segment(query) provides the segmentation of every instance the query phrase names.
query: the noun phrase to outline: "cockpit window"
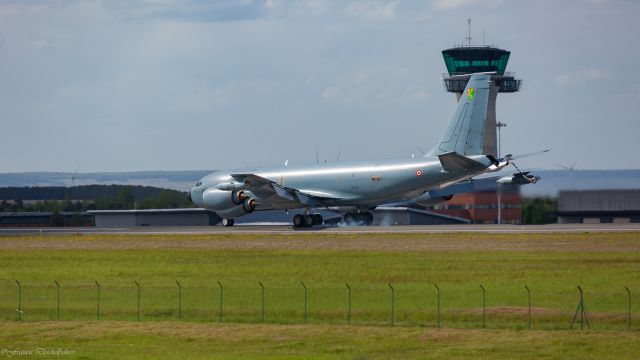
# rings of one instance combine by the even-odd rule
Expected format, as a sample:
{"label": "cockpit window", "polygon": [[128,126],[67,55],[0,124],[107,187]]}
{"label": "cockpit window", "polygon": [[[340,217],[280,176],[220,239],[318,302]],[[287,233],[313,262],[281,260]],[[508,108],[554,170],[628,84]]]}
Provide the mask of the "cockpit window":
{"label": "cockpit window", "polygon": [[200,187],[198,186],[202,185],[202,181],[198,181],[196,184],[196,187]]}

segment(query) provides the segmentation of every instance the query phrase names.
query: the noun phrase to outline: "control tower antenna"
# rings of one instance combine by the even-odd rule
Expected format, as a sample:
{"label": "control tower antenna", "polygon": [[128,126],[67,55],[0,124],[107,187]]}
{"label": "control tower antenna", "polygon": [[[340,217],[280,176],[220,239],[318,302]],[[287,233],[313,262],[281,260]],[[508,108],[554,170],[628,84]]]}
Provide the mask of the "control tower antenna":
{"label": "control tower antenna", "polygon": [[468,42],[469,47],[471,44],[472,39],[471,34],[471,18],[469,18],[467,19],[468,25],[468,36],[466,38]]}

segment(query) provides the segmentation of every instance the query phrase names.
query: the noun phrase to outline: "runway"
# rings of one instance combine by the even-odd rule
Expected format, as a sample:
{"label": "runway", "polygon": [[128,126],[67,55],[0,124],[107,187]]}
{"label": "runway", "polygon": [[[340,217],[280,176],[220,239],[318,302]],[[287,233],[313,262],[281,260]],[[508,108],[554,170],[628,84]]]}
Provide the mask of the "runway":
{"label": "runway", "polygon": [[152,235],[173,234],[305,234],[313,233],[326,234],[368,234],[391,233],[524,233],[565,233],[588,232],[640,232],[640,223],[616,224],[606,223],[608,224],[561,224],[539,225],[419,225],[393,226],[365,226],[323,227],[294,229],[290,226],[278,225],[242,225],[231,227],[216,226],[192,227],[143,227],[121,228],[98,228],[92,227],[70,228],[0,228],[0,235],[35,234],[148,234]]}

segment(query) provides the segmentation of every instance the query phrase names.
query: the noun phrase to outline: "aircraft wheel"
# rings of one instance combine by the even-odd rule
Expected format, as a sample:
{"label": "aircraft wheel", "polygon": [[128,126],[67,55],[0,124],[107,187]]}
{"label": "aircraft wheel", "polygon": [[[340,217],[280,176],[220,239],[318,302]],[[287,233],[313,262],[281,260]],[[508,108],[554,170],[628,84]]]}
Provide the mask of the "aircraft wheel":
{"label": "aircraft wheel", "polygon": [[356,224],[360,226],[364,224],[365,220],[364,214],[360,213],[356,213],[354,216],[354,220]]}
{"label": "aircraft wheel", "polygon": [[315,219],[313,215],[305,215],[304,218],[304,226],[308,227],[312,227],[315,223]]}
{"label": "aircraft wheel", "polygon": [[347,225],[353,225],[354,221],[354,217],[353,213],[345,213],[343,218],[343,222]]}
{"label": "aircraft wheel", "polygon": [[373,214],[369,212],[363,214],[364,220],[365,225],[371,225],[373,222]]}
{"label": "aircraft wheel", "polygon": [[303,215],[301,214],[296,214],[293,218],[293,224],[294,228],[298,228],[304,226],[305,222],[305,219]]}
{"label": "aircraft wheel", "polygon": [[323,223],[323,219],[322,215],[318,214],[313,214],[313,221],[314,225],[322,225]]}
{"label": "aircraft wheel", "polygon": [[234,219],[228,219],[224,218],[226,219],[222,219],[222,225],[228,227],[230,227],[234,225]]}

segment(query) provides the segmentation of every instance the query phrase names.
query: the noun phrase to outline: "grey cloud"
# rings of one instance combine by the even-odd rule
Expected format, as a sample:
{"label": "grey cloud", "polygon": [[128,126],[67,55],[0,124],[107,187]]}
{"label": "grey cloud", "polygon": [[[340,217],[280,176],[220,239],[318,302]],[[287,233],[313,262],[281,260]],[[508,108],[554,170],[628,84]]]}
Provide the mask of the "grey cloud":
{"label": "grey cloud", "polygon": [[[432,3],[406,0],[371,2],[383,10],[394,3],[393,12],[371,9],[373,17],[344,14],[351,1],[257,1],[251,2],[139,1],[21,2],[0,0],[0,80],[0,124],[5,149],[21,149],[0,159],[0,171],[49,170],[72,170],[82,161],[84,171],[220,168],[279,163],[289,158],[291,164],[314,160],[314,143],[320,145],[321,157],[332,159],[341,146],[343,160],[408,156],[418,146],[426,148],[435,142],[451,117],[456,100],[443,89],[441,74],[445,69],[441,52],[466,36],[466,17],[473,18],[472,34],[477,41],[486,26],[487,38],[512,51],[508,69],[525,81],[521,93],[498,96],[498,119],[510,125],[502,131],[504,151],[519,153],[552,147],[551,156],[527,159],[523,167],[546,167],[549,162],[570,163],[582,153],[581,167],[639,167],[635,137],[640,130],[635,114],[640,113],[640,76],[635,70],[640,49],[633,45],[640,26],[635,20],[640,3],[617,1],[604,6],[581,1],[491,2],[472,2],[451,11],[437,11]],[[29,4],[29,10],[15,12],[18,4]],[[415,21],[417,15],[431,13],[426,21]],[[363,4],[350,8],[365,13]],[[565,80],[569,86],[556,86]]]}
{"label": "grey cloud", "polygon": [[268,15],[268,3],[263,1],[253,0],[242,1],[232,0],[202,1],[194,0],[158,1],[128,0],[112,0],[103,2],[104,7],[118,16],[123,18],[132,20],[139,19],[164,19],[186,21],[219,22],[247,20],[260,18]]}

